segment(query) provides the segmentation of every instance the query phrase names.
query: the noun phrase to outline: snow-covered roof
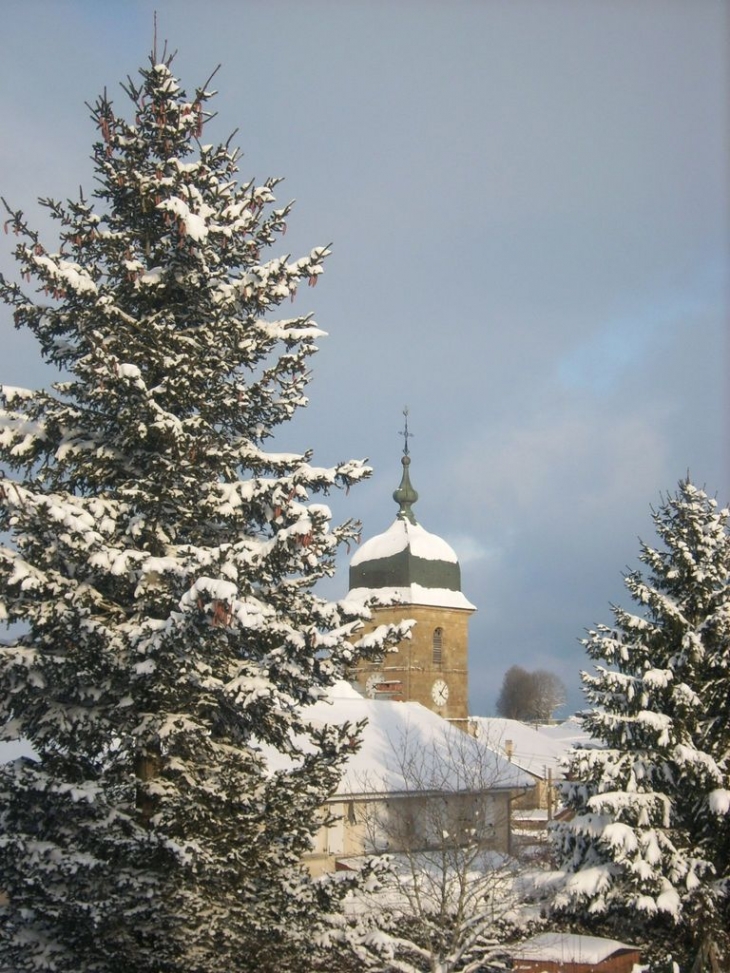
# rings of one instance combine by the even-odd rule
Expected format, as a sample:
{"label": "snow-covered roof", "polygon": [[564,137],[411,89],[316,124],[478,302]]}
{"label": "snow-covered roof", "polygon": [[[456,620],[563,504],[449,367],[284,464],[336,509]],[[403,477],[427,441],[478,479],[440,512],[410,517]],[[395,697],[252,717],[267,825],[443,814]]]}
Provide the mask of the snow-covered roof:
{"label": "snow-covered roof", "polygon": [[512,958],[519,960],[538,960],[547,962],[593,964],[602,962],[619,951],[638,951],[638,947],[605,938],[567,933],[542,933],[524,942],[512,954]]}
{"label": "snow-covered roof", "polygon": [[[365,699],[347,683],[339,682],[329,691],[328,696],[304,710],[304,717],[316,724],[338,724],[368,721],[362,735],[362,745],[349,759],[335,797],[356,796],[385,793],[400,794],[416,791],[521,789],[533,785],[533,781],[515,765],[418,703]],[[285,769],[288,760],[279,753],[269,753],[269,759],[273,769]]]}
{"label": "snow-covered roof", "polygon": [[379,602],[387,603],[464,609],[472,611],[476,608],[460,591],[444,588],[434,588],[426,587],[416,583],[408,585],[378,588],[354,588],[349,591],[345,602],[350,600],[362,604],[376,596]]}
{"label": "snow-covered roof", "polygon": [[351,566],[356,566],[363,562],[388,558],[408,548],[415,557],[430,560],[457,563],[457,556],[448,543],[441,538],[425,530],[421,525],[412,523],[407,520],[398,518],[384,533],[375,536],[364,543],[351,559]]}
{"label": "snow-covered roof", "polygon": [[385,532],[370,539],[355,554],[350,563],[350,590],[347,598],[362,602],[377,596],[379,601],[463,609],[473,612],[474,606],[462,595],[460,569],[456,554],[447,542],[426,530],[412,520],[399,516]]}
{"label": "snow-covered roof", "polygon": [[584,728],[581,719],[575,715],[560,723],[552,725],[538,725],[539,732],[567,746],[590,745],[595,746],[596,742]]}
{"label": "snow-covered roof", "polygon": [[562,777],[561,759],[573,744],[556,739],[521,721],[502,718],[474,717],[470,719],[476,726],[478,735],[486,744],[501,754],[507,755],[511,752],[511,761],[518,767],[536,777],[546,779],[550,773],[554,779]]}

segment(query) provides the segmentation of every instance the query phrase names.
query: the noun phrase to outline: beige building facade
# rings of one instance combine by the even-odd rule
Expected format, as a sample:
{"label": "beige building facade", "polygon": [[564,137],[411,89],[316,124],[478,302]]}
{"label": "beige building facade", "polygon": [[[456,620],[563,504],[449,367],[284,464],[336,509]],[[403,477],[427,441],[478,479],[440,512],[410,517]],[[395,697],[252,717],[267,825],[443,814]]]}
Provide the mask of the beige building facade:
{"label": "beige building facade", "polygon": [[[493,792],[446,794],[437,792],[384,795],[377,794],[334,797],[325,808],[331,823],[320,828],[306,862],[309,872],[315,876],[346,867],[349,860],[369,855],[414,853],[441,848],[458,847],[461,841],[474,843],[474,823],[478,822],[480,846],[484,849],[508,854],[511,849],[510,806],[511,791],[497,790]],[[448,821],[452,827],[437,831],[434,824]]]}

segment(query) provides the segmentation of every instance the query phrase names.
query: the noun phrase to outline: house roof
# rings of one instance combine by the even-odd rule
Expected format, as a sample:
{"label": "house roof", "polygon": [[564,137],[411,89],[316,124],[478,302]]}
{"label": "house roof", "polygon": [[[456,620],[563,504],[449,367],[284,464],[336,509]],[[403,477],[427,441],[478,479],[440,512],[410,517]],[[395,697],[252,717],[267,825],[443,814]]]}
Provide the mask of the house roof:
{"label": "house roof", "polygon": [[638,951],[638,947],[613,940],[590,936],[566,933],[542,933],[524,942],[512,954],[512,959],[565,963],[593,964],[602,962],[619,951]]}
{"label": "house roof", "polygon": [[479,737],[488,746],[505,756],[511,751],[511,762],[519,768],[537,778],[546,779],[550,773],[554,779],[562,777],[563,773],[560,761],[572,745],[572,741],[565,741],[548,735],[521,721],[502,718],[474,717],[469,721],[476,725]]}
{"label": "house roof", "polygon": [[567,746],[587,745],[596,746],[597,742],[585,729],[580,717],[572,716],[562,722],[552,725],[540,725],[538,729],[540,733]]}
{"label": "house roof", "polygon": [[[366,699],[347,683],[339,681],[322,700],[306,708],[303,715],[314,724],[340,724],[367,721],[360,748],[350,757],[335,797],[350,797],[374,794],[407,794],[412,792],[510,790],[534,786],[532,779],[519,768],[494,751],[418,703]],[[271,759],[276,763],[283,759],[272,754]]]}

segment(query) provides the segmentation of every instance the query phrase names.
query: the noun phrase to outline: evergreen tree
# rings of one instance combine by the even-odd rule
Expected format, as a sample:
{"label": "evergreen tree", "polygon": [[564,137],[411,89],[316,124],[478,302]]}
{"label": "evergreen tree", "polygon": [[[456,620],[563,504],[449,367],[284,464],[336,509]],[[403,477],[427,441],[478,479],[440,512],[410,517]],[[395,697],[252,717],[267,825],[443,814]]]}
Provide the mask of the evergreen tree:
{"label": "evergreen tree", "polygon": [[[359,460],[315,468],[309,456],[266,449],[274,430],[306,402],[307,365],[320,332],[309,315],[272,319],[271,312],[322,273],[326,247],[298,259],[263,256],[285,230],[289,207],[273,208],[276,181],[238,183],[237,151],[200,142],[213,92],[200,87],[189,99],[170,72],[171,58],[155,59],[123,88],[132,105],[130,121],[117,114],[105,93],[91,109],[99,135],[92,151],[98,185],[92,200],[42,201],[59,225],[60,248],[51,253],[19,211],[7,209],[23,278],[37,289],[2,278],[0,294],[64,378],[43,392],[2,386],[0,458],[10,473],[1,482],[0,527],[10,539],[0,550],[2,614],[12,636],[0,651],[0,723],[3,739],[26,738],[38,757],[9,763],[0,773],[0,888],[9,896],[2,920],[1,967],[14,970],[194,972],[311,966],[317,929],[341,895],[339,883],[313,883],[300,863],[353,740],[354,729],[308,727],[299,715],[354,659],[358,619],[312,592],[316,580],[333,573],[336,547],[357,535],[356,523],[332,527],[329,509],[311,497],[359,481],[370,472]],[[291,770],[272,773],[264,757],[268,747],[290,755]]]}
{"label": "evergreen tree", "polygon": [[590,658],[607,663],[582,676],[586,695],[594,707],[583,721],[601,748],[573,751],[565,797],[575,816],[557,828],[556,839],[569,878],[555,904],[569,913],[608,918],[624,935],[649,936],[659,957],[662,938],[688,971],[721,970],[730,962],[728,927],[730,920],[730,557],[729,512],[687,480],[680,483],[676,494],[665,499],[653,518],[662,545],[658,549],[642,543],[640,559],[649,572],[646,580],[640,571],[629,573],[624,582],[634,601],[644,607],[641,615],[614,606],[614,627],[600,626],[583,641]]}

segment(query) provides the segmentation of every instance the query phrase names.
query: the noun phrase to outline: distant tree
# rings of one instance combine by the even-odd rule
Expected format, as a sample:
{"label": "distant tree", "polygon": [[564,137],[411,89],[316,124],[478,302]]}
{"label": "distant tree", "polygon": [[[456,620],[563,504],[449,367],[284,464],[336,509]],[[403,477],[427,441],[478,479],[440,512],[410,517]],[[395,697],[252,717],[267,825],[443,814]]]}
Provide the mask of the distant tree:
{"label": "distant tree", "polygon": [[565,685],[558,676],[548,670],[537,670],[531,673],[532,691],[531,713],[528,718],[537,722],[543,722],[552,719],[556,711],[565,705],[567,697]]}
{"label": "distant tree", "polygon": [[719,973],[730,968],[730,610],[730,512],[685,479],[652,516],[662,546],[641,545],[640,561],[647,567],[647,578],[639,570],[626,575],[625,586],[642,611],[641,615],[613,607],[614,623],[589,632],[584,644],[591,659],[603,661],[594,674],[583,673],[584,690],[593,707],[582,722],[601,746],[573,752],[563,795],[573,816],[559,825],[555,833],[558,852],[569,877],[555,904],[566,915],[604,921],[627,937],[631,935],[651,941],[653,956],[673,954],[683,971]]}
{"label": "distant tree", "polygon": [[[0,769],[0,889],[9,896],[1,915],[0,967],[4,970],[67,973],[169,973],[312,968],[319,929],[338,905],[344,885],[311,880],[301,863],[353,741],[353,728],[310,726],[300,715],[355,659],[358,619],[312,592],[317,579],[334,574],[336,548],[358,533],[354,523],[331,528],[329,509],[311,498],[360,481],[370,471],[357,460],[326,468],[311,466],[309,453],[272,451],[270,437],[307,401],[308,363],[320,333],[309,315],[270,315],[321,275],[327,250],[318,247],[299,259],[265,254],[284,231],[289,207],[273,208],[276,181],[238,183],[236,150],[200,141],[212,93],[203,87],[187,98],[170,71],[170,59],[153,59],[137,83],[129,80],[130,120],[118,115],[105,94],[94,104],[96,200],[42,201],[59,224],[60,246],[50,250],[17,209],[7,213],[24,284],[0,278],[0,296],[64,378],[44,392],[2,386],[0,402],[0,459],[10,474],[0,480],[0,610],[12,636],[0,649],[0,728],[3,739],[28,739],[38,759],[20,759]],[[266,747],[286,753],[292,769],[273,772],[263,755]]]}
{"label": "distant tree", "polygon": [[566,700],[566,691],[564,685],[557,675],[545,670],[530,672],[515,664],[505,674],[496,706],[498,715],[510,719],[533,721],[545,721],[551,719],[554,713]]}
{"label": "distant tree", "polygon": [[508,669],[504,676],[503,681],[496,705],[498,715],[508,719],[524,719],[530,707],[532,689],[529,671],[520,666],[514,665]]}

